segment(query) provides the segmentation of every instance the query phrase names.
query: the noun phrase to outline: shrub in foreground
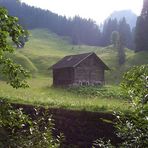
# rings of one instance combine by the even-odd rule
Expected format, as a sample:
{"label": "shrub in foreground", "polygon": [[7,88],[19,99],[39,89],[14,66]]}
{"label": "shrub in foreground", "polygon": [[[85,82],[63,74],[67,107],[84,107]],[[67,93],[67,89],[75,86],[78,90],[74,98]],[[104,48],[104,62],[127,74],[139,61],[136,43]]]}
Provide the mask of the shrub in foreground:
{"label": "shrub in foreground", "polygon": [[119,87],[110,86],[106,87],[108,86],[82,86],[78,87],[74,87],[68,88],[68,92],[69,91],[73,93],[86,96],[91,97],[100,97],[107,98],[122,99],[127,99],[127,95],[124,93],[123,92],[121,88]]}
{"label": "shrub in foreground", "polygon": [[[148,146],[148,103],[147,105],[148,99],[148,65],[144,65],[140,66],[136,66],[134,67],[126,73],[125,74],[123,78],[122,86],[127,92],[132,101],[131,106],[132,107],[132,111],[127,114],[121,113],[115,114],[116,116],[117,121],[116,122],[117,136],[121,138],[122,142],[120,143],[118,147],[125,148],[125,147],[130,148],[147,148]],[[110,141],[106,142],[104,142],[101,138],[94,143],[94,147],[109,148],[116,147],[112,145]]]}
{"label": "shrub in foreground", "polygon": [[16,109],[15,109],[4,99],[0,98],[0,147],[19,148],[49,148],[53,147],[54,148],[58,148],[60,145],[60,137],[56,139],[53,138],[52,133],[53,125],[51,121],[51,118],[48,113],[47,115],[46,112],[44,115],[40,116],[38,116],[38,110],[35,109],[35,119],[33,119],[24,113],[22,108]]}

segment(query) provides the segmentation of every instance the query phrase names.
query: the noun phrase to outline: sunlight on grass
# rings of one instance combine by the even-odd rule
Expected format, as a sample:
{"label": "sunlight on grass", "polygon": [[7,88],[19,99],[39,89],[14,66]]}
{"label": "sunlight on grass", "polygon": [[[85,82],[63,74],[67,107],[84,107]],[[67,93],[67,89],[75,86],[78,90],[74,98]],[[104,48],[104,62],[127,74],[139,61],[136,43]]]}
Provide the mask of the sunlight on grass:
{"label": "sunlight on grass", "polygon": [[52,83],[51,75],[52,77],[52,71],[48,68],[54,64],[63,57],[67,55],[83,53],[88,52],[94,52],[106,63],[110,70],[105,73],[106,84],[118,84],[121,80],[123,73],[128,70],[131,66],[135,65],[144,64],[148,63],[147,58],[148,60],[148,52],[144,51],[139,54],[135,53],[132,50],[126,49],[126,63],[122,66],[118,66],[117,54],[117,50],[113,48],[113,46],[104,47],[100,47],[83,45],[72,45],[70,39],[67,37],[60,37],[54,33],[50,32],[45,29],[35,29],[30,31],[31,36],[30,37],[24,48],[15,50],[16,52],[12,57],[15,61],[23,66],[28,70],[29,70],[33,78],[29,80],[30,88],[24,89],[20,89],[16,90],[12,88],[4,82],[0,80],[0,96],[7,97],[13,102],[18,103],[33,104],[46,106],[50,107],[82,110],[99,111],[128,110],[129,108],[129,103],[125,99],[110,97],[112,98],[107,98],[100,96],[89,96],[76,93],[78,92],[73,93],[66,89],[55,88],[51,87]]}
{"label": "sunlight on grass", "polygon": [[76,93],[72,93],[65,89],[59,88],[55,88],[51,87],[52,82],[50,78],[36,77],[38,78],[34,78],[29,81],[30,87],[31,88],[23,89],[17,89],[19,90],[14,89],[8,85],[4,82],[0,81],[0,96],[9,98],[12,102],[19,103],[31,104],[40,105],[53,108],[58,108],[71,109],[78,110],[97,111],[119,111],[124,110],[122,111],[128,110],[129,105],[128,105],[127,101],[119,99],[115,99],[111,98],[112,99],[107,98],[97,97],[90,97],[82,95],[80,95]]}
{"label": "sunlight on grass", "polygon": [[[32,72],[30,73],[37,73],[41,75],[45,75],[46,76],[50,74],[51,76],[51,72],[48,68],[62,58],[67,55],[83,53],[90,52],[95,52],[107,65],[111,70],[106,73],[106,82],[112,84],[120,83],[119,82],[123,73],[132,66],[136,64],[136,65],[143,64],[147,63],[148,52],[144,52],[143,54],[135,54],[133,50],[126,49],[126,62],[124,66],[119,66],[118,63],[117,53],[117,49],[113,48],[113,46],[101,47],[94,46],[80,45],[72,45],[71,40],[67,37],[61,37],[45,29],[35,29],[30,31],[30,36],[29,41],[28,41],[23,49],[17,49],[16,54],[14,58],[16,62],[21,64],[26,68]],[[141,58],[144,56],[146,58]]]}

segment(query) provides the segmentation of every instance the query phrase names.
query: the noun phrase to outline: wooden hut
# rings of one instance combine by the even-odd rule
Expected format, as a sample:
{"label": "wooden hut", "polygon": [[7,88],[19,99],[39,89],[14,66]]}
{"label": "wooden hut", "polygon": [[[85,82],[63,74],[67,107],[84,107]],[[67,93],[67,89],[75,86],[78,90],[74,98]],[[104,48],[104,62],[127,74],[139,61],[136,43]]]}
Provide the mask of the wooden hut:
{"label": "wooden hut", "polygon": [[104,84],[105,80],[104,75],[104,71],[109,69],[101,59],[93,52],[89,53],[87,53],[75,55],[72,55],[66,56],[59,61],[51,67],[53,71],[53,86],[71,86],[88,85],[97,85]]}

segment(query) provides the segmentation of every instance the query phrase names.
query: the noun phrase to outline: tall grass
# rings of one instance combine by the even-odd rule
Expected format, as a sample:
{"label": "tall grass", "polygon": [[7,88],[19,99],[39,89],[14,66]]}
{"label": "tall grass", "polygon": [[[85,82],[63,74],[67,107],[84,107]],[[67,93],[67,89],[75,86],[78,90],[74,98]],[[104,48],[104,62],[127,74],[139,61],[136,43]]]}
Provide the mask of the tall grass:
{"label": "tall grass", "polygon": [[[89,52],[94,52],[109,66],[111,70],[106,72],[106,82],[111,84],[113,83],[114,84],[119,83],[123,73],[129,69],[129,67],[130,67],[136,64],[137,65],[144,64],[148,63],[147,59],[148,57],[148,52],[138,53],[134,53],[134,51],[128,49],[124,50],[126,51],[126,62],[123,66],[119,66],[118,64],[117,55],[117,50],[112,47],[114,46],[102,47],[91,46],[81,45],[72,45],[70,39],[67,37],[60,37],[57,35],[44,29],[37,29],[30,31],[31,36],[28,42],[26,43],[25,48],[16,50],[20,56],[20,54],[25,57],[37,68],[37,72],[41,75],[48,75],[48,73],[51,73],[51,69],[49,72],[48,68],[53,64],[54,64],[63,57],[67,55],[74,54]],[[22,64],[26,61],[22,61],[17,58],[19,63],[20,62],[23,66],[24,65],[26,64]]]}
{"label": "tall grass", "polygon": [[[117,84],[121,81],[122,75],[126,70],[130,67],[134,65],[147,64],[148,52],[135,53],[127,48],[126,51],[126,63],[121,66],[118,65],[117,58],[117,50],[111,46],[105,47],[101,47],[81,45],[72,45],[70,39],[67,37],[61,37],[44,29],[36,29],[29,32],[31,35],[29,40],[26,44],[24,48],[16,50],[15,55],[12,57],[15,61],[23,66],[30,71],[33,76],[29,81],[30,88],[26,89],[20,89],[16,90],[12,88],[6,84],[2,81],[0,81],[0,96],[8,97],[13,102],[41,105],[53,107],[73,109],[98,111],[99,110],[105,111],[120,110],[128,110],[129,105],[128,101],[124,99],[124,97],[120,96],[118,87],[113,86],[109,87],[105,90],[91,89],[91,87],[89,91],[85,88],[86,90],[80,88],[75,90],[70,90],[50,87],[52,84],[52,72],[49,67],[63,57],[67,55],[74,54],[89,52],[94,52],[112,69],[105,73],[106,84]],[[86,94],[89,92],[91,95]]]}
{"label": "tall grass", "polygon": [[129,109],[129,104],[127,100],[125,99],[119,99],[115,97],[111,96],[106,97],[97,95],[91,96],[79,93],[75,91],[73,92],[68,89],[60,88],[54,88],[51,86],[52,82],[50,78],[36,77],[38,78],[34,78],[29,81],[30,87],[31,88],[23,89],[17,89],[19,90],[14,89],[6,84],[5,82],[1,81],[0,82],[0,96],[9,98],[12,102],[16,102],[19,103],[41,105],[49,107],[59,108],[72,109],[77,110],[98,111],[106,111],[121,110],[125,111]]}

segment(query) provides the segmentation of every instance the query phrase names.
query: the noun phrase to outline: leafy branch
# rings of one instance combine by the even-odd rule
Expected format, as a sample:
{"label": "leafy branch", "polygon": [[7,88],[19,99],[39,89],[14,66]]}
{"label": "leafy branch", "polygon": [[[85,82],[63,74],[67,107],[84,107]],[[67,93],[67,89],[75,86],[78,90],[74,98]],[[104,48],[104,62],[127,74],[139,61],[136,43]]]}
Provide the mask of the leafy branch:
{"label": "leafy branch", "polygon": [[[12,87],[16,88],[23,87],[28,87],[28,85],[25,79],[28,77],[29,77],[29,72],[24,69],[21,65],[17,65],[17,64],[7,57],[4,55],[7,55],[9,53],[13,53],[14,51],[14,45],[18,46],[17,47],[21,46],[22,42],[20,41],[20,37],[26,38],[27,33],[26,32],[18,23],[18,18],[11,16],[8,15],[8,11],[4,8],[0,7],[0,69],[1,69],[0,73],[6,77],[7,79],[7,83],[9,83]],[[10,43],[9,39],[11,39],[12,43]]]}

